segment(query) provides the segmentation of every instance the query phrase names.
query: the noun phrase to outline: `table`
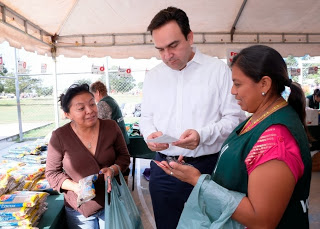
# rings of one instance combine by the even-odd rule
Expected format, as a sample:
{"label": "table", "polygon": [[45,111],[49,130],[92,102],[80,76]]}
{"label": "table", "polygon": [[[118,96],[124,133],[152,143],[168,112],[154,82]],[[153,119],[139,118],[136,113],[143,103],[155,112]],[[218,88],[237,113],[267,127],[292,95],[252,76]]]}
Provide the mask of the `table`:
{"label": "table", "polygon": [[150,150],[144,140],[142,136],[129,136],[130,142],[128,146],[128,149],[130,154],[133,158],[132,175],[132,192],[134,189],[135,170],[135,166],[136,158],[151,159],[153,159],[155,156],[156,152]]}
{"label": "table", "polygon": [[307,128],[310,134],[310,135],[316,140],[311,142],[311,146],[310,149],[311,151],[320,150],[320,125],[316,125],[318,126],[307,126]]}
{"label": "table", "polygon": [[63,194],[58,194],[60,195],[52,195],[48,196],[46,201],[48,204],[48,208],[45,212],[41,217],[38,225],[36,226],[40,229],[61,229],[66,228],[65,224],[64,207],[64,198]]}

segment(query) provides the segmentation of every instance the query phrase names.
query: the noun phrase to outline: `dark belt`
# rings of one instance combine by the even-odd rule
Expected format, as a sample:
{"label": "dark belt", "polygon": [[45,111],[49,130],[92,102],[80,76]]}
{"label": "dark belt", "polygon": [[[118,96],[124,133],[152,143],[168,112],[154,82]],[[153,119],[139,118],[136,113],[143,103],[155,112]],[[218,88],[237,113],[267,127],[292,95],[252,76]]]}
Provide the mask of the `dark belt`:
{"label": "dark belt", "polygon": [[[209,157],[213,155],[211,154],[209,155],[205,155],[197,157],[185,157],[184,155],[183,160],[187,163],[192,163],[198,161],[205,160]],[[158,151],[159,156],[163,159],[165,160],[168,155],[163,154],[159,152]],[[178,159],[179,156],[169,156],[172,157],[176,159]]]}

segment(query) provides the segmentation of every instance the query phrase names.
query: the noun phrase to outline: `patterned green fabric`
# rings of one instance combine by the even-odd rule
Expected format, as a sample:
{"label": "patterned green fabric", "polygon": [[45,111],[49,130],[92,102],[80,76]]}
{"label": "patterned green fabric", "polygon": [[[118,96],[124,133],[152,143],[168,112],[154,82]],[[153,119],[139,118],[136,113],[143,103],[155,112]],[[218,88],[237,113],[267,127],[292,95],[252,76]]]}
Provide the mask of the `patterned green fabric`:
{"label": "patterned green fabric", "polygon": [[315,101],[313,97],[313,95],[308,95],[310,96],[305,97],[309,99],[309,107],[313,109],[319,109],[319,102]]}
{"label": "patterned green fabric", "polygon": [[103,101],[107,103],[110,107],[112,111],[112,114],[111,119],[116,121],[120,128],[123,134],[125,141],[128,146],[129,142],[129,138],[127,133],[126,130],[125,124],[120,107],[119,106],[115,100],[111,97],[109,96],[107,96],[103,98],[99,101]]}
{"label": "patterned green fabric", "polygon": [[285,212],[277,228],[309,228],[308,213],[308,208],[310,185],[312,164],[308,141],[302,124],[297,114],[292,107],[288,105],[272,114],[251,130],[239,136],[240,132],[247,120],[240,124],[230,135],[222,147],[217,165],[212,175],[212,179],[219,184],[227,189],[248,194],[248,175],[245,163],[245,160],[248,154],[263,132],[270,126],[276,124],[281,124],[286,126],[297,141],[300,149],[303,162],[305,167],[303,176],[298,181],[296,185],[292,196]]}

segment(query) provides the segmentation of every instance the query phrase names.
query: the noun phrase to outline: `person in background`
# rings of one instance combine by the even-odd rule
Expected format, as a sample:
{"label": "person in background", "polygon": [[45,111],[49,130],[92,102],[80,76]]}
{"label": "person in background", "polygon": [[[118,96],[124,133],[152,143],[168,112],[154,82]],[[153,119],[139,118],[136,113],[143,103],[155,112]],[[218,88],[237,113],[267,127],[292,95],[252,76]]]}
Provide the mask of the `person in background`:
{"label": "person in background", "polygon": [[[243,110],[253,114],[252,116],[235,128],[223,145],[217,165],[212,175],[212,179],[206,187],[206,191],[201,189],[207,197],[205,205],[210,205],[210,200],[216,199],[214,195],[210,196],[215,190],[210,187],[216,183],[226,189],[246,194],[232,214],[232,219],[251,229],[258,228],[283,228],[287,229],[296,228],[309,229],[308,212],[308,206],[312,164],[306,131],[306,123],[305,100],[304,93],[299,84],[293,82],[288,78],[287,67],[281,55],[275,50],[269,47],[261,45],[257,45],[243,49],[232,61],[232,74],[233,86],[231,92],[235,97]],[[195,168],[172,162],[168,165],[166,161],[162,161],[163,168],[167,174],[171,174],[175,177],[195,186],[202,173]],[[290,87],[291,92],[287,102],[280,96],[286,86]],[[218,212],[224,209],[217,209]],[[182,155],[179,160],[183,159]],[[200,196],[199,199],[205,198]]]}
{"label": "person in background", "polygon": [[[145,139],[153,139],[166,134],[180,140],[171,143],[152,143],[147,141],[148,148],[157,152],[155,160],[161,161],[170,156],[177,159],[180,154],[184,156],[185,161],[197,168],[203,173],[211,173],[218,158],[218,152],[223,142],[231,132],[245,117],[235,99],[229,92],[232,85],[230,68],[223,62],[217,59],[203,54],[193,46],[193,33],[190,29],[188,17],[183,10],[173,7],[169,7],[160,11],[152,20],[148,28],[153,38],[155,47],[158,51],[163,62],[148,72],[145,78],[143,89],[143,98],[141,110],[140,129]],[[176,228],[185,203],[193,187],[186,183],[166,174],[152,162],[150,166],[151,170],[149,186],[157,229],[171,229]]]}
{"label": "person in background", "polygon": [[[111,119],[115,121],[116,121],[120,128],[126,143],[128,145],[130,141],[127,133],[125,124],[121,110],[117,102],[112,97],[108,95],[106,86],[100,81],[96,81],[95,83],[91,84],[90,89],[90,90],[93,94],[98,108],[98,118],[103,119]],[[129,167],[123,174],[124,177],[128,185],[128,178],[130,171]]]}
{"label": "person in background", "polygon": [[308,108],[315,109],[319,109],[320,95],[320,91],[319,89],[315,89],[313,94],[306,97],[306,107]]}
{"label": "person in background", "polygon": [[[79,85],[73,83],[66,92],[60,96],[61,107],[64,112],[66,117],[72,121],[53,131],[48,147],[48,154],[46,164],[46,177],[51,187],[55,190],[64,193],[64,199],[67,224],[69,228],[104,228],[105,181],[108,182],[108,192],[111,192],[111,178],[119,173],[117,165],[124,171],[128,168],[130,161],[130,156],[120,129],[115,121],[111,120],[99,120],[97,114],[98,114],[97,107],[92,94],[89,90],[89,85],[85,84]],[[93,174],[99,174],[98,179],[94,184],[96,197],[89,201],[77,207],[77,197],[80,192],[79,184],[79,180]]]}

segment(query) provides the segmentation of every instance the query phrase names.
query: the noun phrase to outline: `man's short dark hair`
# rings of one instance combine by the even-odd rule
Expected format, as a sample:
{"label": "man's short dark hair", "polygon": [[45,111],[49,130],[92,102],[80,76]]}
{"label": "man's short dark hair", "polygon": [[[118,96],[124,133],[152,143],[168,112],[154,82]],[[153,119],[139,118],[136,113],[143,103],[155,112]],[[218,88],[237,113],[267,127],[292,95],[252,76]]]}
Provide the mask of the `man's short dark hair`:
{"label": "man's short dark hair", "polygon": [[171,21],[176,21],[187,41],[187,37],[191,30],[190,28],[189,21],[188,17],[184,11],[175,7],[169,7],[167,8],[162,10],[158,13],[155,16],[152,20],[147,29],[152,35],[153,30],[157,29],[162,26]]}

